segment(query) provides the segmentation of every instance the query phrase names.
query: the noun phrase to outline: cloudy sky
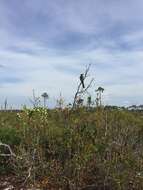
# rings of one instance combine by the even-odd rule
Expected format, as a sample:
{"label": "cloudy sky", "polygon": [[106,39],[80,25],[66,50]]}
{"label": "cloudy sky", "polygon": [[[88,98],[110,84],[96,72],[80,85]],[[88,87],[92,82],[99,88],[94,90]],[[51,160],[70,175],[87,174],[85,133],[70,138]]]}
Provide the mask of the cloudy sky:
{"label": "cloudy sky", "polygon": [[61,91],[67,101],[71,101],[75,91],[80,73],[84,71],[86,66],[90,63],[92,64],[90,72],[90,76],[96,78],[93,87],[95,89],[99,86],[105,87],[104,99],[104,103],[109,104],[125,105],[132,104],[143,104],[143,0],[49,0],[0,0],[0,104],[2,105],[7,96],[9,104],[15,107],[22,104],[30,104],[28,99],[32,94],[32,88],[39,95],[46,90],[49,95],[52,103],[58,97]]}

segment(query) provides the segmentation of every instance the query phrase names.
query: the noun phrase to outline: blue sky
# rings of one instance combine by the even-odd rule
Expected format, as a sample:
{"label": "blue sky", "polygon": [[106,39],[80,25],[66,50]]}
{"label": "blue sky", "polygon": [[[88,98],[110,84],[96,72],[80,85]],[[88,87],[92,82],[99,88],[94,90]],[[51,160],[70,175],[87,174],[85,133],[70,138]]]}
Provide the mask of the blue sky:
{"label": "blue sky", "polygon": [[88,64],[92,63],[90,74],[95,80],[93,88],[100,86],[105,87],[104,100],[106,104],[126,105],[131,104],[143,104],[143,10],[143,0],[62,0],[0,0],[0,104],[2,105],[6,96],[10,105],[16,107],[22,104],[30,104],[28,99],[32,94],[34,88],[38,96],[45,91],[49,94],[51,105],[55,101],[61,91],[67,102],[72,100],[78,81],[78,77]]}

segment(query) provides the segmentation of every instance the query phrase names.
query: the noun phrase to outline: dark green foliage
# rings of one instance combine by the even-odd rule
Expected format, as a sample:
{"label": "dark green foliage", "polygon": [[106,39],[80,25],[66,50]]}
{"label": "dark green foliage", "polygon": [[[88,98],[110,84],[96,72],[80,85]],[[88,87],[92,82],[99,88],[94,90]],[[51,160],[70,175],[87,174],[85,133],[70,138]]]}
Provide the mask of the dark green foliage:
{"label": "dark green foliage", "polygon": [[0,127],[0,141],[4,143],[6,143],[11,146],[14,147],[12,146],[16,146],[20,144],[20,142],[21,138],[19,133],[17,129],[13,127]]}

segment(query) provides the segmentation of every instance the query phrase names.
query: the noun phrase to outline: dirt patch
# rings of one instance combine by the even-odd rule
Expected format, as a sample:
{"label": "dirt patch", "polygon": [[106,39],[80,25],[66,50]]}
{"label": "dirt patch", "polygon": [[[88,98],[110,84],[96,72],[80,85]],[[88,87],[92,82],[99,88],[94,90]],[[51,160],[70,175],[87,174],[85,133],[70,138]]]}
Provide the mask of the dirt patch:
{"label": "dirt patch", "polygon": [[15,178],[14,176],[10,175],[8,176],[0,176],[0,190],[23,190],[21,189],[25,190],[22,188],[22,183]]}

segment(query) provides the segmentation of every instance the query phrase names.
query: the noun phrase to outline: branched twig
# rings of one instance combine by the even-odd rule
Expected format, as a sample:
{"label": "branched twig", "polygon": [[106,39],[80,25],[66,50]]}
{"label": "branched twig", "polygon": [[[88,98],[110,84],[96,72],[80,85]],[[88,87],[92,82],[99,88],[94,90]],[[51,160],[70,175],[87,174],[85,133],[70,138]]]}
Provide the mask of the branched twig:
{"label": "branched twig", "polygon": [[[84,94],[86,91],[87,93],[87,91],[90,87],[94,79],[92,79],[85,89],[83,88],[82,85],[82,81],[80,81],[79,86],[78,84],[77,90],[75,94],[73,103],[72,108],[73,110],[76,106],[76,103],[78,95],[80,94]],[[89,64],[85,71],[83,77],[84,75],[83,82],[83,84],[85,80],[88,76],[88,73],[90,69],[91,64]],[[80,88],[82,87],[82,89]]]}
{"label": "branched twig", "polygon": [[91,86],[92,82],[93,84],[94,79],[93,77],[87,87],[83,90],[79,91],[79,94],[84,94],[86,91],[87,93],[87,91]]}
{"label": "branched twig", "polygon": [[[30,177],[31,177],[32,169],[34,169],[34,164],[36,152],[36,149],[34,149],[32,157],[32,161],[31,165],[28,169],[28,174],[25,179],[23,183],[23,185],[25,185]],[[35,179],[34,178],[34,180],[35,180]]]}
{"label": "branched twig", "polygon": [[26,178],[23,183],[23,185],[25,185],[30,177],[31,177],[32,165],[28,170],[28,174]]}
{"label": "branched twig", "polygon": [[39,106],[40,101],[40,97],[37,97],[35,94],[35,90],[33,88],[33,94],[32,98],[29,98],[30,104],[31,102],[34,108],[35,108]]}
{"label": "branched twig", "polygon": [[15,153],[13,152],[11,148],[8,144],[3,144],[5,143],[0,142],[0,146],[4,146],[4,147],[8,148],[9,152],[9,154],[0,154],[0,156],[9,157],[11,156],[16,157]]}

